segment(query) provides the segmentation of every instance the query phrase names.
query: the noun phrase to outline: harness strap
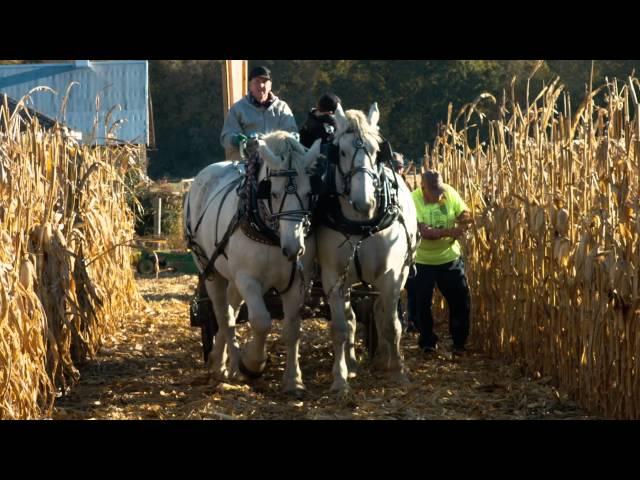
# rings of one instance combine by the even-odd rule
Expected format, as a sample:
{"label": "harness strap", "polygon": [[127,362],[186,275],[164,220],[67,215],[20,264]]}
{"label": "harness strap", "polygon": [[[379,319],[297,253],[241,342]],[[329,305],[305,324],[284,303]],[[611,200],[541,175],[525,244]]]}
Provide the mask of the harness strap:
{"label": "harness strap", "polygon": [[368,282],[365,281],[362,276],[362,269],[358,254],[358,252],[359,248],[358,248],[355,253],[354,262],[358,278],[363,285],[369,286]]}
{"label": "harness strap", "polygon": [[[236,212],[226,232],[221,241],[216,243],[216,247],[211,257],[207,258],[206,251],[195,241],[194,237],[203,219],[208,207],[215,198],[220,194],[221,190],[208,201],[197,223],[195,230],[192,232],[189,220],[190,216],[190,199],[188,195],[187,200],[187,245],[197,256],[200,262],[204,267],[202,275],[210,280],[214,272],[213,266],[218,257],[222,254],[226,257],[224,250],[230,237],[237,227],[240,216],[239,212]],[[227,185],[219,208],[217,213],[215,230],[217,239],[217,234],[220,215],[223,206],[229,194],[242,179],[242,177],[234,180]]]}
{"label": "harness strap", "polygon": [[227,258],[224,250],[227,244],[229,239],[236,229],[239,223],[240,215],[236,212],[225,234],[221,240],[217,245],[211,257],[206,265],[204,269],[203,274],[207,279],[211,280],[214,273],[214,264],[218,257],[222,254]]}
{"label": "harness strap", "polygon": [[296,267],[296,263],[291,261],[292,267],[291,273],[290,277],[289,282],[286,288],[282,291],[277,292],[281,295],[289,291],[294,282]]}
{"label": "harness strap", "polygon": [[[202,212],[199,218],[193,233],[191,233],[190,224],[190,217],[189,213],[190,209],[190,203],[188,198],[187,200],[187,227],[188,231],[191,236],[195,236],[199,228],[209,206],[212,202],[223,191],[221,190],[215,195],[210,198]],[[228,188],[221,203],[221,206],[218,212],[218,217],[223,205],[226,198],[231,189],[242,181],[242,176],[230,182],[227,186]],[[217,220],[216,222],[216,235],[217,233]]]}

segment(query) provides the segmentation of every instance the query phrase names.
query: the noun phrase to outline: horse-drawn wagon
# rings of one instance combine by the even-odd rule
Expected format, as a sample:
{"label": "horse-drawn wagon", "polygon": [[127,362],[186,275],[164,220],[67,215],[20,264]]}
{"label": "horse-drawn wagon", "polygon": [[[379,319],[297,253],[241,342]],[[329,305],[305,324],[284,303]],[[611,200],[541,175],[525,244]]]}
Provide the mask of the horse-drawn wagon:
{"label": "horse-drawn wagon", "polygon": [[[361,324],[365,343],[373,366],[400,381],[405,380],[400,352],[401,325],[396,315],[401,291],[413,261],[417,242],[416,216],[409,190],[380,153],[381,138],[377,132],[378,109],[374,103],[368,117],[359,111],[336,111],[336,140],[321,156],[319,140],[308,150],[289,134],[275,132],[253,142],[247,163],[227,162],[211,165],[197,176],[185,202],[185,234],[203,273],[199,297],[192,304],[192,325],[201,327],[205,358],[211,353],[209,364],[213,374],[259,376],[267,363],[266,338],[273,318],[283,318],[283,337],[288,349],[284,386],[286,392],[304,389],[298,362],[301,317],[324,317],[331,321],[334,361],[332,390],[342,394],[349,389],[347,379],[357,367],[355,351],[357,322]],[[241,349],[235,336],[233,316],[236,322],[248,317],[253,338]],[[273,287],[279,289],[279,294],[264,289]],[[227,368],[227,346],[230,360]]]}

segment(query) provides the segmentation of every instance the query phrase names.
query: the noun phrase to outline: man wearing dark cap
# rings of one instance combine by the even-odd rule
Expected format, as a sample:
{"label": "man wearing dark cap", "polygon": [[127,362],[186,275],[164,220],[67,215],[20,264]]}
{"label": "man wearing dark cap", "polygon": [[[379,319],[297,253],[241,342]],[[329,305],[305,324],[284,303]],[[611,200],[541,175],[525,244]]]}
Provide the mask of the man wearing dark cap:
{"label": "man wearing dark cap", "polygon": [[249,137],[260,137],[273,131],[282,130],[293,133],[295,137],[299,138],[297,125],[291,110],[287,104],[272,93],[272,78],[270,70],[262,65],[252,69],[249,75],[249,93],[231,107],[225,120],[220,139],[222,146],[226,148],[231,148],[236,158],[240,158],[239,151],[239,146],[241,142]]}
{"label": "man wearing dark cap", "polygon": [[342,102],[339,97],[332,93],[325,93],[318,101],[316,107],[309,112],[307,119],[305,123],[300,130],[300,142],[309,149],[316,139],[321,138],[323,144],[330,143],[336,127],[334,113],[338,104]]}
{"label": "man wearing dark cap", "polygon": [[412,194],[417,213],[419,230],[422,237],[416,256],[417,272],[415,280],[415,297],[416,319],[419,332],[419,347],[426,352],[435,352],[439,337],[434,333],[431,309],[433,291],[436,285],[449,305],[449,330],[453,340],[453,354],[462,354],[469,333],[470,313],[470,293],[458,240],[472,221],[468,207],[455,189],[444,183],[439,172],[428,169],[422,176],[421,188],[416,190]]}

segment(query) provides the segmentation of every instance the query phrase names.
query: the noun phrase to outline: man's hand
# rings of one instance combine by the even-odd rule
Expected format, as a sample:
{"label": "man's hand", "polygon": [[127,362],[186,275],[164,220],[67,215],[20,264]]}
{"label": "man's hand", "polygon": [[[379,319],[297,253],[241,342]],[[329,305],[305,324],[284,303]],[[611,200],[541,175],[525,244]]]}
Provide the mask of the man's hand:
{"label": "man's hand", "polygon": [[261,143],[264,144],[264,141],[260,140],[257,138],[252,138],[250,137],[246,142],[245,150],[247,154],[252,155],[256,153]]}
{"label": "man's hand", "polygon": [[429,240],[437,240],[444,237],[449,237],[457,239],[461,238],[464,234],[464,230],[458,227],[449,229],[436,229],[428,227],[427,225],[422,223],[418,223],[418,227],[422,238]]}
{"label": "man's hand", "polygon": [[453,238],[458,239],[462,237],[464,233],[464,229],[457,227],[456,228],[446,229],[446,233],[444,236],[452,237]]}
{"label": "man's hand", "polygon": [[421,223],[418,223],[418,227],[422,238],[429,240],[438,240],[442,235],[441,233],[442,231],[438,229],[434,229],[429,227],[425,224]]}
{"label": "man's hand", "polygon": [[473,223],[473,220],[469,211],[463,211],[456,219],[456,223],[463,226],[467,226]]}
{"label": "man's hand", "polygon": [[243,134],[240,133],[235,135],[231,138],[231,141],[232,145],[237,146],[239,146],[241,142],[245,142],[247,140],[247,136],[246,136]]}

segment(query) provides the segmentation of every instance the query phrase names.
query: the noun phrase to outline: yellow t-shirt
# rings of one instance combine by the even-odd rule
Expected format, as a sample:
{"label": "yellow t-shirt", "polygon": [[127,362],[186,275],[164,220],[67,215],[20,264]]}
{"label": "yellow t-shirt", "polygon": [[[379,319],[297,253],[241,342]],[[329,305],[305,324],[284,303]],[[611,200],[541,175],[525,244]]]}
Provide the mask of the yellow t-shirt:
{"label": "yellow t-shirt", "polygon": [[[418,222],[423,223],[432,228],[454,228],[456,218],[464,211],[470,210],[464,201],[453,187],[444,184],[445,193],[439,203],[425,204],[423,194],[420,188],[411,193],[413,198],[417,213]],[[416,258],[416,263],[430,265],[441,265],[457,259],[461,254],[461,248],[459,242],[451,237],[444,237],[437,240],[422,239],[418,248]]]}

